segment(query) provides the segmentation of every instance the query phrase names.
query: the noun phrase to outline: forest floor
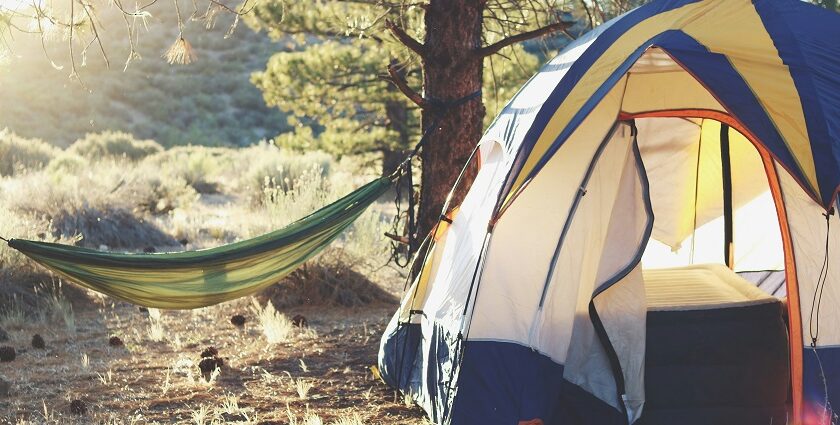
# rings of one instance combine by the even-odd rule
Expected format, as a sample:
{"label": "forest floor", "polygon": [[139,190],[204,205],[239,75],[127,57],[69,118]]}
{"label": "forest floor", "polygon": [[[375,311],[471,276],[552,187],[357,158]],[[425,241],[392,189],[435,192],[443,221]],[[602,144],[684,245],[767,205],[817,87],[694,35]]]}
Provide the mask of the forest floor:
{"label": "forest floor", "polygon": [[[193,311],[149,311],[101,297],[99,306],[75,312],[75,328],[35,323],[6,328],[11,339],[4,343],[17,349],[15,361],[0,363],[0,372],[11,384],[8,395],[0,396],[0,423],[186,423],[199,424],[232,423],[323,425],[398,424],[427,424],[419,407],[405,404],[402,397],[375,377],[370,367],[375,366],[380,336],[396,305],[372,305],[357,309],[300,307],[283,312],[289,317],[304,315],[308,326],[292,329],[285,343],[268,344],[258,318],[259,310],[249,298]],[[203,375],[198,367],[203,350],[214,346],[224,364],[215,374]],[[30,341],[35,333],[45,339],[45,349],[33,348]],[[229,319],[237,313],[247,318],[244,327],[234,326]],[[81,400],[87,412],[78,415],[72,401]],[[125,344],[120,347],[109,346],[109,339],[116,336]]]}

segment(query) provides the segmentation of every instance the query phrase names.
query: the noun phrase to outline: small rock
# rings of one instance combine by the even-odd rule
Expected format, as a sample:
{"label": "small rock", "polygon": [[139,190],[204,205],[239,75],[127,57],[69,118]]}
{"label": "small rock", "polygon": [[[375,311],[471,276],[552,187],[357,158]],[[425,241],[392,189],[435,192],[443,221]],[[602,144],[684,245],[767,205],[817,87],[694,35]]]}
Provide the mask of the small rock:
{"label": "small rock", "polygon": [[235,326],[239,327],[243,327],[246,323],[246,319],[243,315],[239,314],[235,314],[237,315],[232,316],[230,320],[231,323]]}
{"label": "small rock", "polygon": [[300,314],[296,315],[292,318],[292,323],[294,326],[302,328],[307,326],[307,320],[303,315]]}
{"label": "small rock", "polygon": [[114,347],[123,347],[124,345],[123,341],[117,336],[111,336],[108,342],[109,346]]}
{"label": "small rock", "polygon": [[2,346],[0,349],[0,362],[9,362],[14,361],[16,357],[16,353],[14,348],[10,346]]}
{"label": "small rock", "polygon": [[10,393],[11,387],[11,383],[2,377],[0,377],[0,397],[4,397],[9,395]]}
{"label": "small rock", "polygon": [[4,329],[0,327],[0,342],[4,342],[9,340],[9,335]]}
{"label": "small rock", "polygon": [[71,401],[70,406],[70,412],[76,415],[86,415],[87,411],[87,407],[85,402],[81,400],[76,399]]}
{"label": "small rock", "polygon": [[44,339],[38,334],[34,334],[32,338],[31,343],[32,347],[36,349],[45,349],[46,347]]}
{"label": "small rock", "polygon": [[157,252],[155,247],[151,246],[147,246],[149,247],[145,247],[143,251],[145,252],[143,253],[155,253]]}
{"label": "small rock", "polygon": [[218,356],[218,351],[215,347],[211,346],[204,349],[201,353],[201,358],[213,358]]}

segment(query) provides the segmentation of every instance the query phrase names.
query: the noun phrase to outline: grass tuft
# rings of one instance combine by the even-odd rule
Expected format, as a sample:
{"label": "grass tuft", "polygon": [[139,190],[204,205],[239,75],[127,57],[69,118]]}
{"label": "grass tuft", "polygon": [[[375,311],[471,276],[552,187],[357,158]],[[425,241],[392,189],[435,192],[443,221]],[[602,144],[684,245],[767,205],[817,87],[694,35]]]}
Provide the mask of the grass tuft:
{"label": "grass tuft", "polygon": [[353,413],[352,415],[346,416],[341,416],[331,423],[331,425],[365,425],[358,413]]}
{"label": "grass tuft", "polygon": [[156,342],[161,342],[166,340],[166,332],[163,325],[162,317],[160,309],[148,308],[149,316],[149,324],[147,334],[150,340]]}
{"label": "grass tuft", "polygon": [[296,392],[300,400],[304,400],[308,399],[309,391],[314,387],[314,383],[310,380],[303,378],[298,378],[293,380],[293,385]]}
{"label": "grass tuft", "polygon": [[271,302],[266,303],[265,307],[261,307],[257,301],[253,299],[253,309],[266,339],[268,343],[274,344],[288,341],[289,337],[292,333],[294,329],[292,322],[284,315],[276,310],[274,306]]}

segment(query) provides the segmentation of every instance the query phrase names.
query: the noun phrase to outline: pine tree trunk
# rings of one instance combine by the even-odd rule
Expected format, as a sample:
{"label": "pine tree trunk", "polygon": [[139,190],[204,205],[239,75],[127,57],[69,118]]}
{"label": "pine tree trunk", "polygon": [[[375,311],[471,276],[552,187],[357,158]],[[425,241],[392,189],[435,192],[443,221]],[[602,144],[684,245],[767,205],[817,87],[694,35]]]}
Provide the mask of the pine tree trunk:
{"label": "pine tree trunk", "polygon": [[[425,9],[425,27],[424,94],[426,98],[445,102],[462,98],[482,89],[482,59],[474,56],[474,51],[481,45],[482,17],[485,1],[479,0],[431,0]],[[443,111],[433,109],[424,111],[422,118],[423,129],[436,125],[422,151],[422,181],[419,212],[419,239],[425,237],[438,220],[444,201],[482,133],[482,124],[485,111],[482,101],[478,98]],[[452,200],[452,206],[459,205],[476,174],[477,168],[473,160]]]}

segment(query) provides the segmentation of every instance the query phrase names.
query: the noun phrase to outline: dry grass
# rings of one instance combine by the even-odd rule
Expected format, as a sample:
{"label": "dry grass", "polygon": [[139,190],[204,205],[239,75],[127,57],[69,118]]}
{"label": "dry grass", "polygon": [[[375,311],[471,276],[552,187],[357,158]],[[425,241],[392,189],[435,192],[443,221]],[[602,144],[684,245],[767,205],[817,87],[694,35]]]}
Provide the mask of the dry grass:
{"label": "dry grass", "polygon": [[[0,325],[10,332],[13,346],[20,349],[16,362],[0,371],[12,384],[12,395],[0,400],[0,423],[281,423],[344,425],[392,423],[425,424],[418,408],[408,407],[369,372],[378,352],[378,338],[397,303],[395,296],[403,282],[392,268],[382,267],[387,257],[382,235],[390,220],[385,204],[369,211],[327,251],[260,296],[193,311],[147,311],[82,290],[54,279],[13,251],[0,247],[0,280],[6,290],[0,295]],[[160,152],[138,160],[108,154],[92,163],[80,155],[67,152],[58,154],[51,165],[0,179],[0,235],[138,250],[148,246],[161,250],[206,248],[260,234],[290,222],[343,195],[370,178],[353,163],[338,163],[318,152],[293,158],[270,144],[240,150],[189,147]],[[217,347],[225,365],[205,377],[199,369],[200,351],[209,346]],[[83,399],[90,413],[80,418],[69,412],[70,400]],[[48,350],[25,350],[35,332],[45,336]],[[230,316],[245,313],[248,322],[242,329],[229,324]],[[309,327],[295,328],[287,317],[306,315]],[[107,340],[117,334],[126,345],[111,348]]]}
{"label": "dry grass", "polygon": [[[77,312],[77,332],[73,334],[47,323],[26,323],[10,330],[13,345],[23,347],[33,333],[41,333],[49,342],[47,352],[26,351],[3,372],[12,385],[12,396],[0,399],[0,423],[63,423],[78,424],[101,423],[201,423],[290,423],[293,416],[299,425],[316,419],[327,425],[343,425],[395,423],[417,425],[425,423],[418,408],[405,406],[395,393],[371,375],[369,368],[375,362],[378,339],[394,306],[375,307],[359,311],[344,309],[299,308],[288,312],[312,317],[317,336],[294,328],[285,343],[265,344],[259,324],[248,325],[242,330],[228,324],[225,319],[233,312],[248,308],[249,299],[194,311],[165,312],[167,339],[157,343],[147,335],[145,314],[126,304],[100,304],[98,309]],[[227,363],[209,382],[202,378],[197,366],[199,352],[208,345],[216,346]],[[69,401],[80,398],[88,405],[89,415],[80,418],[69,413]],[[108,335],[123,334],[126,347],[115,350],[107,345]],[[308,372],[300,371],[299,359],[307,358]]]}
{"label": "dry grass", "polygon": [[278,312],[270,301],[263,307],[254,299],[252,309],[256,316],[266,340],[270,344],[275,344],[282,343],[287,341],[294,328],[291,321],[283,314]]}
{"label": "dry grass", "polygon": [[150,340],[154,342],[163,342],[166,338],[166,333],[164,329],[161,313],[161,310],[152,308],[148,309],[148,317],[149,323],[147,333]]}

